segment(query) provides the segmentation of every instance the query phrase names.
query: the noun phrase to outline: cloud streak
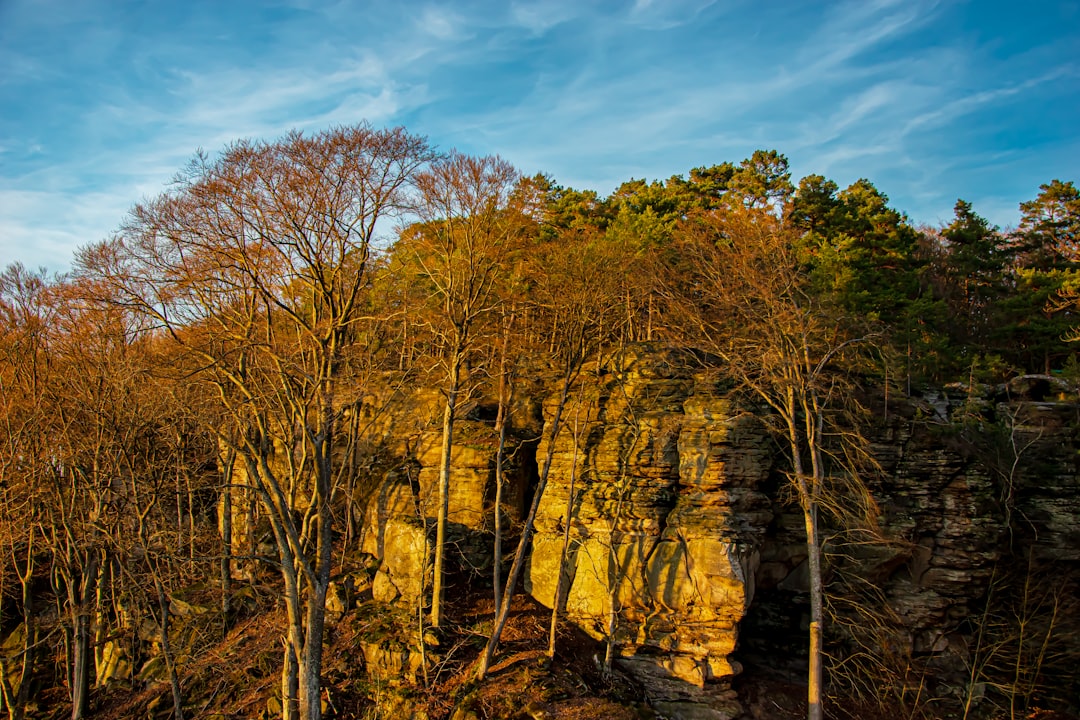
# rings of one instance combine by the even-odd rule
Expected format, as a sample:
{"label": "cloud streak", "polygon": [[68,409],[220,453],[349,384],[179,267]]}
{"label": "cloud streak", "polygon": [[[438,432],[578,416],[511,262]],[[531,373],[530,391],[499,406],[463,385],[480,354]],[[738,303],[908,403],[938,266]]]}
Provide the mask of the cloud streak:
{"label": "cloud streak", "polygon": [[759,146],[787,153],[796,175],[824,173],[843,185],[866,175],[888,193],[898,207],[927,222],[948,216],[958,194],[996,222],[1009,225],[1018,201],[1034,196],[1040,183],[1080,167],[1077,142],[1067,131],[1079,110],[1073,49],[1080,37],[1055,3],[1032,6],[1018,23],[1015,9],[992,0],[974,5],[933,0],[785,4],[719,3],[708,0],[494,2],[318,3],[299,0],[271,5],[242,0],[226,5],[200,0],[181,6],[137,5],[126,15],[104,0],[89,0],[65,15],[21,0],[8,0],[0,14],[0,103],[13,110],[0,117],[0,259],[64,267],[74,245],[108,236],[133,202],[158,192],[199,146],[212,152],[240,137],[276,137],[293,128],[312,130],[366,119],[377,125],[404,125],[441,145],[479,154],[500,153],[529,172],[547,171],[559,182],[608,192],[630,177],[664,178],[700,165],[744,158]]}

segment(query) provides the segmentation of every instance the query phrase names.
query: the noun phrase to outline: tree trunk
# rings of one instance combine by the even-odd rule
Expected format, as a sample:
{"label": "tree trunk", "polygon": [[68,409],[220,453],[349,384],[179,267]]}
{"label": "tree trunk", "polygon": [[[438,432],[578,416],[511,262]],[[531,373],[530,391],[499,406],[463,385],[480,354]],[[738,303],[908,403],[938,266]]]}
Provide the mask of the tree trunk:
{"label": "tree trunk", "polygon": [[[287,620],[287,634],[283,641],[283,661],[281,681],[282,720],[301,720],[299,695],[300,691],[300,660],[303,650],[303,620],[299,579],[300,572],[295,554],[296,550],[292,544],[282,523],[289,520],[279,518],[275,513],[275,507],[264,488],[259,488],[276,538],[285,593],[284,597]],[[249,477],[255,469],[252,462],[248,462]],[[265,458],[260,458],[261,464],[265,467]]]}
{"label": "tree trunk", "polygon": [[[190,473],[183,472],[188,514],[187,518],[188,542],[188,557],[190,561],[195,561],[197,555],[196,544],[197,530],[196,513],[195,509],[197,505],[195,498],[195,493],[192,486]],[[182,448],[181,451],[181,457],[179,461],[182,463]]]}
{"label": "tree trunk", "polygon": [[299,663],[299,690],[300,696],[299,717],[303,720],[321,720],[321,665],[323,618],[321,617],[307,628],[308,633],[303,660]]}
{"label": "tree trunk", "polygon": [[9,720],[23,720],[29,696],[30,682],[33,674],[38,636],[38,627],[33,609],[33,598],[30,586],[33,566],[32,561],[33,539],[31,535],[30,547],[28,551],[27,568],[26,574],[19,573],[22,590],[23,622],[23,634],[21,652],[21,668],[18,676],[9,681],[9,671],[0,658],[0,708],[5,709]]}
{"label": "tree trunk", "polygon": [[563,529],[563,544],[561,550],[552,608],[552,613],[549,634],[548,657],[554,659],[556,644],[558,619],[562,603],[563,583],[570,542],[572,515],[575,493],[576,476],[579,447],[579,425],[578,418],[580,411],[580,394],[579,403],[575,411],[572,464],[569,491]]}
{"label": "tree trunk", "polygon": [[[27,547],[25,571],[17,571],[21,589],[23,622],[24,633],[21,654],[21,668],[17,681],[19,687],[8,686],[6,678],[0,676],[0,691],[7,697],[9,705],[8,712],[10,720],[23,720],[29,696],[30,684],[33,674],[39,630],[35,611],[33,605],[34,598],[32,588],[34,566],[35,538],[34,528],[31,526]],[[15,691],[13,699],[8,693],[9,687]],[[0,666],[0,675],[4,671]]]}
{"label": "tree trunk", "polygon": [[284,659],[282,671],[282,720],[301,720],[298,696],[299,692],[299,669],[295,645],[296,639],[294,635],[295,627],[290,627],[288,635],[284,642]]}
{"label": "tree trunk", "polygon": [[154,580],[158,603],[161,616],[160,631],[161,650],[166,663],[173,702],[174,720],[184,720],[181,689],[174,658],[169,637],[169,625],[170,617],[169,602],[160,579],[155,576]]}
{"label": "tree trunk", "polygon": [[92,667],[94,659],[91,643],[91,607],[97,583],[98,569],[98,554],[94,551],[89,551],[87,556],[78,593],[74,587],[69,589],[69,598],[73,627],[73,662],[71,696],[72,700],[72,720],[82,720],[87,710]]}
{"label": "tree trunk", "polygon": [[818,515],[825,471],[822,455],[821,442],[823,436],[824,414],[815,392],[811,390],[803,404],[806,433],[806,443],[811,460],[812,472],[807,503],[804,510],[804,519],[806,526],[811,609],[809,636],[808,699],[808,720],[820,720],[823,716],[822,700],[823,688],[824,592],[821,562],[821,545],[818,523]]}
{"label": "tree trunk", "polygon": [[274,477],[264,449],[260,449],[257,459],[244,455],[249,477],[259,479],[258,492],[270,520],[276,541],[285,592],[284,596],[287,618],[287,635],[283,642],[283,663],[281,679],[283,720],[321,720],[321,670],[326,597],[332,560],[332,518],[330,500],[333,477],[330,453],[333,443],[333,415],[328,404],[323,411],[322,432],[313,437],[315,464],[314,491],[311,504],[315,509],[314,568],[303,553],[311,539],[296,532],[291,509]]}
{"label": "tree trunk", "polygon": [[809,636],[808,701],[808,720],[819,720],[823,717],[822,702],[822,668],[824,623],[823,618],[823,588],[817,520],[817,509],[815,504],[804,509],[804,520],[806,528],[811,609]]}
{"label": "tree trunk", "polygon": [[299,665],[300,717],[304,720],[320,720],[322,716],[321,707],[321,673],[325,619],[325,602],[328,589],[332,557],[332,516],[331,507],[332,469],[330,453],[333,441],[333,412],[326,406],[323,422],[324,432],[318,444],[316,478],[317,525],[315,583],[308,587],[304,634],[303,652]]}
{"label": "tree trunk", "polygon": [[229,449],[224,464],[224,483],[221,506],[222,519],[221,526],[222,554],[220,564],[221,591],[222,591],[221,607],[223,619],[223,634],[228,632],[231,605],[232,541],[233,509],[232,494],[233,470],[235,463],[235,451]]}
{"label": "tree trunk", "polygon": [[564,379],[559,400],[552,421],[552,429],[543,469],[540,476],[518,545],[495,620],[492,632],[478,665],[477,678],[481,680],[486,676],[498,645],[500,636],[508,617],[514,589],[523,569],[526,552],[532,535],[536,515],[548,478],[556,440],[561,428],[561,419],[571,380],[568,375]]}
{"label": "tree trunk", "polygon": [[301,602],[296,568],[291,555],[293,550],[287,545],[278,549],[282,559],[282,569],[285,588],[285,602],[288,625],[287,634],[283,641],[282,694],[282,720],[302,720],[300,701],[300,660],[303,648],[303,620],[301,612]]}
{"label": "tree trunk", "polygon": [[460,371],[462,360],[460,350],[455,349],[451,362],[449,383],[444,411],[439,481],[434,571],[432,595],[431,625],[436,628],[440,627],[443,612],[444,586],[444,563],[446,551],[446,534],[448,518],[449,494],[449,481],[455,414],[460,381]]}
{"label": "tree trunk", "polygon": [[[186,496],[183,490],[181,480],[181,473],[178,459],[177,465],[174,471],[174,484],[175,500],[177,543],[178,547],[183,544],[185,525],[184,500]],[[177,447],[181,447],[182,439],[177,436]]]}
{"label": "tree trunk", "polygon": [[504,322],[499,371],[498,411],[495,424],[498,435],[498,442],[495,473],[496,489],[494,509],[493,575],[494,605],[497,609],[501,603],[502,576],[501,576],[503,531],[502,522],[502,505],[505,480],[504,476],[506,429],[510,403],[513,391],[513,385],[506,368],[510,327],[515,319],[512,312],[508,321]]}
{"label": "tree trunk", "polygon": [[807,417],[807,442],[809,446],[814,476],[808,479],[802,457],[802,443],[798,428],[794,392],[788,389],[785,416],[789,444],[792,450],[792,465],[795,476],[795,483],[807,535],[807,565],[810,587],[810,624],[809,655],[807,675],[807,720],[822,720],[821,692],[822,688],[822,636],[824,628],[823,596],[824,592],[821,576],[821,548],[818,536],[818,501],[819,475],[822,471],[819,451],[816,447],[813,426],[814,420]]}
{"label": "tree trunk", "polygon": [[105,652],[106,642],[110,632],[108,618],[106,614],[107,586],[113,571],[112,560],[107,552],[99,566],[95,588],[95,610],[91,623],[92,643],[94,662],[95,685],[100,686],[104,685],[102,678],[105,668]]}
{"label": "tree trunk", "polygon": [[[789,389],[787,397],[785,419],[792,456],[794,479],[805,526],[811,609],[809,636],[807,715],[808,720],[822,720],[823,712],[821,701],[822,691],[823,592],[817,519],[817,490],[819,479],[817,475],[820,471],[820,455],[812,432],[808,432],[807,443],[811,445],[810,449],[815,477],[807,479],[802,454],[802,443],[796,418],[796,406],[793,392]],[[814,421],[807,417],[809,431]]]}
{"label": "tree trunk", "polygon": [[18,689],[9,713],[11,720],[24,720],[26,706],[29,700],[31,680],[33,676],[37,644],[39,637],[39,628],[35,617],[28,613],[25,621],[21,671],[18,680]]}
{"label": "tree trunk", "polygon": [[650,342],[653,340],[653,328],[654,306],[653,294],[650,290],[647,300],[647,321],[646,340]]}
{"label": "tree trunk", "polygon": [[504,467],[506,428],[505,416],[506,408],[506,402],[501,390],[496,424],[498,432],[498,441],[495,476],[496,482],[496,490],[494,508],[493,574],[494,606],[498,607],[501,602],[501,594],[502,534],[502,511],[504,476]]}

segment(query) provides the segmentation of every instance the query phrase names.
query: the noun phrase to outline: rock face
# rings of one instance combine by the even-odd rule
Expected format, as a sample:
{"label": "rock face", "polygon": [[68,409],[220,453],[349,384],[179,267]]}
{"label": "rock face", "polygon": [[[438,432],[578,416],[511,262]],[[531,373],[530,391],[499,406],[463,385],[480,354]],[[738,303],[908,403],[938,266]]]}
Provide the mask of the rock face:
{"label": "rock face", "polygon": [[[361,542],[363,551],[375,558],[378,569],[372,583],[373,599],[415,605],[430,591],[441,454],[443,397],[439,392],[425,388],[400,389],[373,393],[362,402],[357,421],[366,428],[366,439],[388,461],[379,482],[363,498]],[[495,498],[495,470],[498,438],[493,426],[494,408],[473,402],[455,422],[449,482],[448,540],[453,550],[448,555],[450,569],[473,575],[490,575],[492,560],[492,539]],[[531,450],[529,435],[540,432],[533,418],[539,409],[531,406],[527,398],[518,401],[517,423],[507,441],[508,460],[504,464],[505,482],[502,508],[509,522],[519,521],[526,501],[526,489],[535,470],[530,452],[517,452],[520,444]]]}
{"label": "rock face", "polygon": [[[542,603],[553,606],[561,566],[563,572],[561,605],[569,619],[599,639],[612,639],[618,663],[645,685],[651,698],[675,716],[712,709],[718,718],[738,712],[726,687],[709,683],[739,672],[733,657],[739,624],[753,597],[758,554],[771,514],[768,498],[757,489],[770,471],[771,447],[759,424],[687,369],[688,362],[677,354],[636,347],[617,356],[599,378],[565,409],[566,426],[552,448],[549,484],[540,505],[526,588]],[[542,466],[548,451],[546,438],[537,451]]]}
{"label": "rock face", "polygon": [[[546,427],[539,447],[526,441],[541,434],[536,402],[523,414],[530,431],[520,433],[507,510],[519,517],[528,500],[532,477],[550,460],[549,483],[540,504],[525,585],[533,596],[608,646],[616,664],[637,679],[659,711],[671,717],[731,718],[740,713],[729,684],[743,660],[796,669],[806,636],[806,556],[801,516],[785,489],[783,454],[760,420],[761,408],[745,407],[675,351],[637,344],[599,366],[563,410],[563,429],[549,448],[554,397],[542,403]],[[863,648],[888,649],[901,662],[958,677],[978,650],[973,634],[1002,586],[1002,568],[1021,559],[1065,576],[1080,569],[1080,401],[1052,379],[1026,378],[1002,388],[955,388],[879,404],[868,438],[880,471],[869,474],[879,540],[868,545],[830,530],[827,569],[837,615],[830,634],[837,656]],[[405,460],[389,473],[366,507],[364,546],[380,567],[371,590],[377,599],[416,604],[430,581],[427,567],[439,457],[438,396],[414,390],[407,410],[378,420],[380,436]],[[483,570],[491,566],[488,533],[493,515],[495,450],[492,411],[479,406],[459,422],[453,460],[451,518],[463,564]]]}
{"label": "rock face", "polygon": [[[840,657],[866,650],[879,658],[877,683],[888,674],[900,686],[923,671],[941,694],[963,695],[970,682],[973,662],[989,673],[994,665],[1033,663],[1038,651],[1016,643],[1018,622],[1041,641],[1050,637],[1064,657],[1080,658],[1077,629],[1031,591],[1033,582],[1061,608],[1076,604],[1080,518],[1080,405],[1076,396],[1044,400],[1045,383],[1022,377],[1008,387],[952,387],[877,406],[868,438],[880,472],[868,476],[876,508],[879,540],[869,545],[848,544],[838,535],[826,549],[830,600],[834,613],[830,636],[834,653]],[[776,667],[776,657],[798,658],[806,622],[789,610],[804,605],[805,580],[802,576],[801,520],[779,507],[761,552],[756,603],[740,631],[741,656]],[[985,627],[996,637],[978,634]]]}
{"label": "rock face", "polygon": [[432,534],[426,525],[407,473],[390,473],[375,499],[369,504],[362,544],[363,551],[377,559],[377,571],[372,582],[372,597],[383,602],[400,601],[411,606],[422,600],[425,589],[431,586],[431,572],[429,559],[432,549]]}

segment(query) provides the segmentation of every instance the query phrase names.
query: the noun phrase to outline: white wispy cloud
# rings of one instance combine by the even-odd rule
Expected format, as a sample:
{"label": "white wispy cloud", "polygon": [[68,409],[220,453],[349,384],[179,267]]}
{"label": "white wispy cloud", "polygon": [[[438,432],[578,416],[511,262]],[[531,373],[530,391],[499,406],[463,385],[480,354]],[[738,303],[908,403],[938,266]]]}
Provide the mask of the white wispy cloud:
{"label": "white wispy cloud", "polygon": [[1022,94],[1031,89],[1043,84],[1067,77],[1073,83],[1077,78],[1077,68],[1070,65],[1055,68],[1044,74],[1018,83],[995,87],[950,99],[940,105],[918,115],[910,120],[904,128],[904,134],[920,130],[929,129],[977,111],[984,106],[996,104]]}
{"label": "white wispy cloud", "polygon": [[[129,204],[159,191],[198,147],[213,152],[239,137],[276,137],[294,128],[309,130],[366,119],[376,124],[403,124],[439,144],[481,154],[499,153],[531,172],[548,171],[563,183],[609,191],[629,177],[664,177],[699,165],[745,157],[760,146],[787,152],[796,173],[823,172],[843,184],[864,175],[878,182],[901,208],[931,216],[949,212],[956,195],[981,197],[947,183],[984,183],[987,176],[1009,189],[1077,164],[1077,140],[1036,141],[1022,150],[978,144],[967,126],[992,127],[998,112],[1066,98],[1079,73],[1067,47],[1077,31],[1010,55],[962,24],[964,5],[930,0],[842,0],[817,4],[770,4],[700,0],[638,0],[613,4],[571,0],[369,3],[300,1],[219,7],[245,17],[243,24],[201,13],[178,13],[180,27],[154,27],[139,32],[105,0],[89,0],[54,18],[26,0],[0,0],[0,102],[15,110],[0,118],[0,255],[16,256],[36,244],[52,253],[70,242],[99,239],[115,228]],[[1007,191],[984,191],[989,208],[1007,207]]]}
{"label": "white wispy cloud", "polygon": [[911,32],[932,22],[935,16],[934,9],[940,4],[934,0],[917,0],[913,2],[902,2],[898,0],[884,0],[877,2],[856,1],[840,3],[827,11],[827,18],[817,34],[805,50],[804,59],[811,59],[804,72],[808,75],[817,75],[835,68],[853,67],[847,64],[861,53],[885,41]]}
{"label": "white wispy cloud", "polygon": [[653,30],[666,30],[678,27],[695,21],[701,12],[715,4],[717,0],[635,0],[628,17],[630,23]]}
{"label": "white wispy cloud", "polygon": [[30,268],[45,267],[53,273],[68,270],[74,248],[104,239],[111,228],[116,228],[132,202],[119,199],[113,192],[86,193],[80,192],[31,191],[0,187],[0,265],[4,266],[17,261]]}
{"label": "white wispy cloud", "polygon": [[[153,88],[113,88],[85,110],[79,120],[80,141],[75,152],[68,152],[48,166],[10,178],[0,188],[0,255],[19,253],[33,263],[61,267],[70,260],[73,247],[106,237],[119,224],[131,203],[157,193],[198,147],[214,151],[238,137],[276,137],[294,128],[313,129],[365,119],[384,124],[412,103],[423,102],[423,88],[399,87],[388,77],[382,62],[374,53],[351,53],[335,47],[302,65],[262,62],[253,67],[218,68],[207,62],[166,69],[167,84]],[[105,138],[128,135],[120,148]],[[32,149],[22,146],[19,153],[25,161]]]}
{"label": "white wispy cloud", "polygon": [[510,4],[509,16],[512,23],[525,29],[533,35],[542,35],[557,26],[570,21],[579,16],[580,5],[556,1],[543,2],[514,2]]}
{"label": "white wispy cloud", "polygon": [[460,15],[445,7],[429,5],[422,10],[416,22],[416,27],[420,32],[428,34],[442,40],[456,39],[469,35]]}

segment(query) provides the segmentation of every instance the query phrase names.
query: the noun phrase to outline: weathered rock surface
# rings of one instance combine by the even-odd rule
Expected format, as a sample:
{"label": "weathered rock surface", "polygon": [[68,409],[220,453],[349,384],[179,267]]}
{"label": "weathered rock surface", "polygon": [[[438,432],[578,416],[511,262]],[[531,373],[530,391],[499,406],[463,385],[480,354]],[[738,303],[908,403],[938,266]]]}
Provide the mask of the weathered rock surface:
{"label": "weathered rock surface", "polygon": [[[675,351],[635,345],[599,367],[563,410],[563,428],[551,449],[550,481],[540,504],[525,589],[549,608],[558,601],[568,619],[599,640],[612,642],[617,664],[639,681],[656,708],[670,717],[734,717],[739,711],[727,683],[744,658],[797,667],[799,649],[805,645],[806,571],[802,518],[785,488],[783,455],[758,416],[762,409],[743,406]],[[933,658],[936,667],[956,670],[971,658],[974,623],[1002,566],[1021,557],[1074,572],[1080,564],[1080,402],[1059,381],[1021,378],[1002,388],[953,388],[880,404],[868,440],[881,472],[868,474],[883,543],[854,543],[832,534],[828,570],[841,619],[831,635],[839,645],[882,640],[863,634],[853,610],[874,606],[877,617],[888,617],[890,650],[902,658]],[[380,561],[372,589],[375,599],[415,604],[430,581],[426,567],[439,458],[438,397],[415,390],[406,415],[379,418],[381,437],[409,462],[391,473],[368,505],[363,548]],[[491,420],[478,412],[459,421],[451,481],[451,522],[468,563],[483,570],[491,564],[487,536],[493,518],[495,439]],[[538,447],[525,443],[517,457],[508,505],[519,514],[527,502],[530,479],[548,456],[549,426]],[[551,423],[554,397],[546,398],[543,417]]]}
{"label": "weathered rock surface", "polygon": [[431,533],[422,514],[412,485],[407,478],[392,472],[374,499],[369,503],[361,550],[377,559],[378,569],[372,582],[373,599],[383,602],[401,602],[412,606],[421,601],[424,592],[431,584],[430,556],[432,548]]}
{"label": "weathered rock surface", "polygon": [[[563,571],[563,605],[568,618],[599,639],[613,638],[620,666],[640,681],[653,702],[671,704],[665,712],[673,717],[733,717],[739,709],[726,689],[709,684],[739,672],[732,655],[738,638],[738,625],[752,600],[759,549],[772,514],[768,499],[756,489],[773,463],[768,439],[755,419],[715,392],[711,383],[688,372],[686,360],[671,352],[638,347],[615,358],[605,374],[565,411],[567,426],[555,442],[548,488],[541,502],[526,588],[543,603],[553,605],[560,567]],[[561,563],[568,501],[571,505],[567,562]],[[537,451],[542,463],[548,450],[546,438]]]}
{"label": "weathered rock surface", "polygon": [[[999,632],[1008,632],[998,613],[1009,614],[1016,574],[1053,578],[1066,593],[1080,566],[1077,550],[1080,526],[1080,402],[1060,399],[1060,384],[1027,378],[999,388],[955,386],[876,407],[877,419],[868,434],[881,473],[869,475],[882,541],[863,546],[838,540],[826,550],[836,620],[830,634],[837,654],[867,650],[893,658],[898,676],[914,667],[929,667],[948,692],[962,692],[976,654],[987,663],[985,642],[981,648],[977,630],[988,612]],[[757,603],[741,630],[740,651],[760,663],[799,654],[806,620],[789,611],[804,605],[806,586],[800,517],[779,508],[760,555]],[[1060,625],[1054,636],[1062,654],[1076,656],[1080,649],[1075,634]],[[1056,389],[1054,401],[1032,399],[1031,393],[1045,398],[1048,386]]]}

